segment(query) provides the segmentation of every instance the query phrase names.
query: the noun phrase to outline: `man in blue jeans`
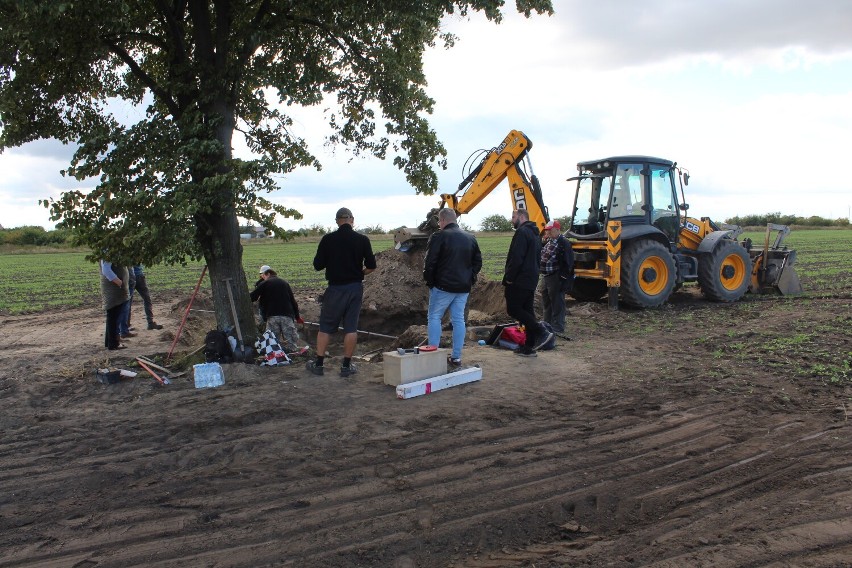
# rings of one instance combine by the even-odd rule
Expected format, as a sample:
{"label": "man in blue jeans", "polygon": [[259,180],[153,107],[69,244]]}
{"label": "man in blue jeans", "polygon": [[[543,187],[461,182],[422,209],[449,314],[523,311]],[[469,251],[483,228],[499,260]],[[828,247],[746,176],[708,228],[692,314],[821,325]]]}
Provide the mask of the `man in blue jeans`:
{"label": "man in blue jeans", "polygon": [[452,325],[452,352],[449,359],[450,365],[456,367],[461,366],[461,354],[466,332],[464,314],[469,294],[482,267],[482,259],[481,252],[475,237],[459,228],[456,213],[453,209],[443,208],[438,213],[439,232],[434,233],[429,239],[424,263],[423,277],[430,290],[430,295],[427,319],[428,340],[430,345],[439,346],[442,328],[441,321],[448,308]]}

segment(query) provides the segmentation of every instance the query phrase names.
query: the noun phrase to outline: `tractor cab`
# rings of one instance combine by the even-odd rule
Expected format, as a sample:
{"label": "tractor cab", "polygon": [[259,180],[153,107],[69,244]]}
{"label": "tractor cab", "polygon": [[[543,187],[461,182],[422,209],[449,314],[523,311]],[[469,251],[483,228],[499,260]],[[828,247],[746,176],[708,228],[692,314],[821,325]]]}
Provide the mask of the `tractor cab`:
{"label": "tractor cab", "polygon": [[597,240],[603,238],[609,220],[619,220],[622,227],[653,226],[664,240],[672,244],[677,242],[680,224],[679,215],[679,206],[673,174],[676,164],[668,160],[645,156],[621,156],[582,162],[577,165],[579,175],[568,180],[577,182],[569,235],[579,240]]}

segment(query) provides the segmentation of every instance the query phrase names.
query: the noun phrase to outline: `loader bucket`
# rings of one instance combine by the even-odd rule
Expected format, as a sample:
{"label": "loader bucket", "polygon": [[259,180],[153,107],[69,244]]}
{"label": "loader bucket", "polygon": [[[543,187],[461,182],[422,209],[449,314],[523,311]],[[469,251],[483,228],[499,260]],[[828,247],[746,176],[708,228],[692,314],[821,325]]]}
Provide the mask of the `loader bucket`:
{"label": "loader bucket", "polygon": [[[749,249],[753,262],[753,270],[751,291],[761,293],[776,291],[784,295],[798,295],[804,291],[794,266],[796,259],[796,251],[783,246],[783,241],[790,232],[789,226],[767,223],[764,245],[762,250]],[[775,236],[774,242],[770,245],[770,239],[774,232]]]}
{"label": "loader bucket", "polygon": [[798,295],[803,293],[803,289],[794,266],[786,266],[782,271],[775,286],[782,295]]}
{"label": "loader bucket", "polygon": [[797,253],[793,250],[768,250],[768,259],[758,258],[755,277],[757,284],[757,293],[770,293],[776,291],[784,295],[797,295],[802,293],[803,289],[794,265]]}

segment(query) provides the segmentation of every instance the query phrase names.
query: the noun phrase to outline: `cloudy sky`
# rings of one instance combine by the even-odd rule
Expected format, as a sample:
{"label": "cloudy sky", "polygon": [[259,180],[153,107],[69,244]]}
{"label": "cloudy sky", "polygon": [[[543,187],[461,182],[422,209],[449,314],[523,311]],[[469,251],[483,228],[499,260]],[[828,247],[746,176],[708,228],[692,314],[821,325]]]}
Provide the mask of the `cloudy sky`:
{"label": "cloudy sky", "polygon": [[[624,0],[554,0],[556,15],[528,19],[510,13],[500,26],[476,16],[469,20],[449,19],[445,25],[461,39],[452,50],[435,49],[426,56],[428,92],[437,102],[431,123],[448,150],[448,170],[439,172],[440,192],[454,192],[464,175],[464,165],[473,152],[497,146],[511,129],[521,130],[534,142],[530,157],[552,217],[568,215],[574,186],[565,180],[576,173],[576,162],[622,154],[654,155],[676,161],[691,172],[687,195],[691,214],[721,220],[737,215],[774,212],[832,218],[848,217],[852,206],[852,179],[844,174],[852,143],[852,6],[848,0],[646,0],[637,3]],[[303,212],[304,220],[283,222],[286,227],[332,224],[335,208],[346,205],[354,211],[357,226],[380,225],[385,228],[419,224],[438,197],[417,196],[392,164],[370,159],[349,160],[345,152],[330,153],[322,144],[319,112],[309,111],[300,116],[296,131],[311,140],[324,168],[321,172],[299,171],[285,177],[273,199]],[[71,150],[55,142],[41,141],[0,154],[0,224],[7,227],[31,224],[53,226],[37,201],[77,186],[60,176],[58,171],[67,166]],[[476,229],[484,216],[497,213],[509,216],[512,208],[505,182],[462,221]]]}

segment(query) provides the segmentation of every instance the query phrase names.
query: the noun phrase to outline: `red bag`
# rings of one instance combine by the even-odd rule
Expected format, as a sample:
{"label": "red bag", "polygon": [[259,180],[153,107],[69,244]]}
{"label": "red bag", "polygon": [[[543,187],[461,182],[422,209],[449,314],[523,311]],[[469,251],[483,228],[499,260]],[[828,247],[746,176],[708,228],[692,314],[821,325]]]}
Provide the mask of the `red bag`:
{"label": "red bag", "polygon": [[519,345],[523,345],[525,343],[526,335],[525,331],[521,330],[517,325],[512,327],[508,327],[502,330],[500,338],[511,342]]}

